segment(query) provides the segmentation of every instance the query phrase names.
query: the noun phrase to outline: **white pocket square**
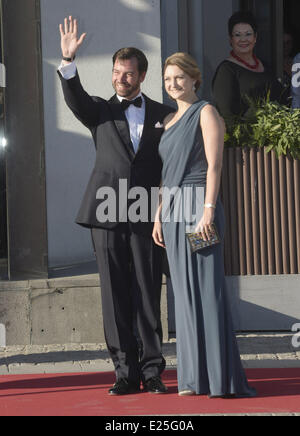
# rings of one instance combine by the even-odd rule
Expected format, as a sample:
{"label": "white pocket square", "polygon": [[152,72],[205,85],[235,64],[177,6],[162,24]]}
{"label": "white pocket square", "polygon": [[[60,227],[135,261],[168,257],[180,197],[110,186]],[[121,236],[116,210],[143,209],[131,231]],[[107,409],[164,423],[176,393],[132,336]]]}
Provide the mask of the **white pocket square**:
{"label": "white pocket square", "polygon": [[165,126],[159,122],[158,121],[155,125],[155,128],[162,128]]}

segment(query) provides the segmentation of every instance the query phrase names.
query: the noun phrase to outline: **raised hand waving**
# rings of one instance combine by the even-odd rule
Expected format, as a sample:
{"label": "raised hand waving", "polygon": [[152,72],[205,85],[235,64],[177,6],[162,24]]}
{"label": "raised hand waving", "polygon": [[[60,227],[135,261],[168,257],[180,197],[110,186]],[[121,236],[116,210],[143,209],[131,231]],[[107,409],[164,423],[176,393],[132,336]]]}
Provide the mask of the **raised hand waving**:
{"label": "raised hand waving", "polygon": [[61,45],[62,55],[67,58],[73,59],[78,49],[83,42],[87,34],[85,33],[82,34],[78,40],[78,26],[77,19],[73,19],[70,15],[68,20],[68,18],[64,18],[64,25],[60,24],[59,26],[61,37]]}

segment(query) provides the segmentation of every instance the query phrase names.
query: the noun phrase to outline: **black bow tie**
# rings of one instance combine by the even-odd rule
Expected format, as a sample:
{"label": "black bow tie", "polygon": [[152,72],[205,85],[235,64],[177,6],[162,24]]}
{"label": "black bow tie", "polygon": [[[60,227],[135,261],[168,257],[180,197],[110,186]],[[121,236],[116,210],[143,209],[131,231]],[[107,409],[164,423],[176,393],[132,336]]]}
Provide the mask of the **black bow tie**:
{"label": "black bow tie", "polygon": [[133,104],[135,106],[141,108],[142,104],[142,99],[143,98],[139,97],[134,100],[129,100],[123,99],[121,103],[122,109],[125,111],[129,106]]}

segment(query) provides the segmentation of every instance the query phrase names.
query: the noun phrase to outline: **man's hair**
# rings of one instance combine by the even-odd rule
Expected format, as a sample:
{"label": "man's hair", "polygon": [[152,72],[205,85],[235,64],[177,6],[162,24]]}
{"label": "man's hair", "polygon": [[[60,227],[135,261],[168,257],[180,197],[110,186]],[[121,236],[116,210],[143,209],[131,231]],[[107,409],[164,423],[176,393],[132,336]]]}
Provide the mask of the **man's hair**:
{"label": "man's hair", "polygon": [[241,11],[233,14],[230,18],[228,22],[228,28],[229,36],[232,36],[233,30],[235,26],[235,25],[243,23],[244,24],[249,24],[252,28],[255,34],[257,33],[258,29],[258,27],[255,18],[251,12],[247,11]]}
{"label": "man's hair", "polygon": [[132,47],[128,47],[126,48],[122,48],[115,53],[113,57],[113,65],[115,65],[116,60],[128,60],[134,58],[136,58],[138,62],[138,69],[140,74],[148,71],[148,61],[144,53],[140,50],[136,48]]}

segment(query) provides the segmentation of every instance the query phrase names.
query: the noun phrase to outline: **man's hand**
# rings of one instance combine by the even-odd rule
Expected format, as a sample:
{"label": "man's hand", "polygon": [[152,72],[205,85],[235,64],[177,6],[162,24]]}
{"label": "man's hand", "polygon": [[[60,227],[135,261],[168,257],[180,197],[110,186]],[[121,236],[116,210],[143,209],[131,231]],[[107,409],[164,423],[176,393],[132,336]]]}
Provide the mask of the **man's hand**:
{"label": "man's hand", "polygon": [[61,43],[62,55],[65,57],[71,58],[73,59],[78,49],[81,45],[86,36],[86,32],[82,34],[78,40],[77,34],[78,30],[77,24],[77,20],[72,18],[70,15],[69,20],[66,17],[64,20],[64,28],[61,23],[59,26],[61,37]]}

